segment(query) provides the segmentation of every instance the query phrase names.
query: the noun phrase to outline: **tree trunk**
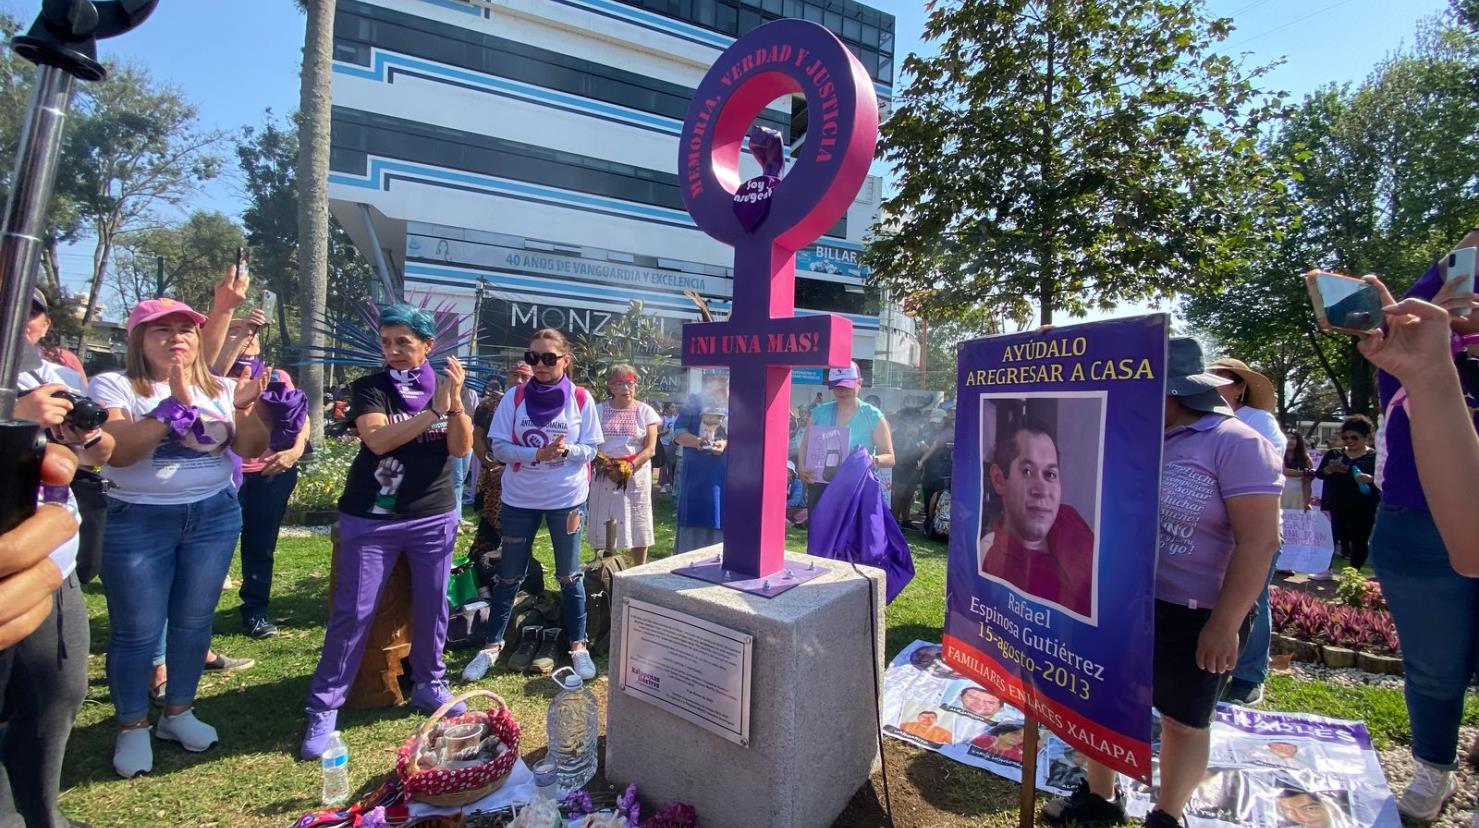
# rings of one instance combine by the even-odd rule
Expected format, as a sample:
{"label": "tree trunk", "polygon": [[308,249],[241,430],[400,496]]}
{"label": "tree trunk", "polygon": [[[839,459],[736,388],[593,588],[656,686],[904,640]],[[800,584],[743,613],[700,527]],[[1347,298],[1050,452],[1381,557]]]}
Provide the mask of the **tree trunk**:
{"label": "tree trunk", "polygon": [[1312,350],[1324,373],[1334,389],[1343,407],[1350,412],[1350,399],[1338,374],[1330,364],[1319,345],[1316,334],[1310,330],[1306,330],[1306,336]]}
{"label": "tree trunk", "polygon": [[300,297],[300,320],[299,353],[304,361],[299,384],[308,399],[310,419],[310,440],[323,440],[323,367],[321,363],[308,363],[313,347],[323,344],[314,323],[323,316],[326,304],[329,230],[327,184],[330,142],[333,24],[336,0],[310,0],[305,4],[307,15],[300,92],[299,156],[297,170]]}
{"label": "tree trunk", "polygon": [[1348,413],[1360,413],[1371,415],[1375,413],[1376,401],[1374,369],[1371,363],[1364,358],[1357,347],[1357,340],[1352,338],[1348,346],[1350,354],[1350,396]]}
{"label": "tree trunk", "polygon": [[1053,4],[1050,0],[1044,18],[1047,24],[1045,85],[1043,96],[1044,114],[1043,121],[1043,141],[1040,160],[1040,170],[1045,187],[1040,210],[1039,281],[1038,299],[1040,308],[1039,325],[1052,325],[1055,301],[1056,261],[1057,244],[1055,198],[1051,193],[1054,181],[1053,160],[1054,140],[1052,115],[1055,91],[1055,38],[1053,12]]}
{"label": "tree trunk", "polygon": [[76,345],[76,352],[79,359],[85,360],[85,349],[91,322],[93,321],[101,288],[107,269],[107,265],[111,252],[111,232],[102,230],[95,253],[93,278],[81,323],[81,328]]}

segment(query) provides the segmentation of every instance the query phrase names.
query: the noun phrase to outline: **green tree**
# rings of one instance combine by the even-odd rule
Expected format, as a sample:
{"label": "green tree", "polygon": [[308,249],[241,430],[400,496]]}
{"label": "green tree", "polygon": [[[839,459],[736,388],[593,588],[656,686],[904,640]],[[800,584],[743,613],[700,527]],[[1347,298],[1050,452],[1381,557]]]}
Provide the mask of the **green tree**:
{"label": "green tree", "polygon": [[987,305],[1020,322],[1030,318],[1034,305],[1046,325],[1060,309],[1072,314],[1214,285],[1239,271],[1251,241],[1268,231],[1262,221],[1277,183],[1257,147],[1257,132],[1279,113],[1277,103],[1253,85],[1264,69],[1244,73],[1234,59],[1211,51],[1231,30],[1230,21],[1205,19],[1200,0],[947,0],[930,13],[924,35],[939,46],[936,56],[910,55],[903,64],[910,81],[881,130],[880,154],[898,173],[895,194],[883,203],[884,218],[865,256],[878,281],[903,294],[935,289],[943,315]]}
{"label": "green tree", "polygon": [[[195,211],[182,223],[152,228],[120,238],[116,265],[110,279],[124,307],[130,307],[143,299],[165,295],[201,309],[210,307],[214,286],[234,262],[236,251],[247,241],[240,226],[227,215],[212,211]],[[161,258],[164,264],[162,294],[158,282],[158,263]]]}
{"label": "green tree", "polygon": [[58,228],[58,238],[64,243],[86,238],[93,244],[89,294],[82,321],[85,341],[116,245],[123,237],[159,224],[158,209],[183,204],[201,182],[215,177],[221,161],[212,153],[223,136],[198,130],[196,108],[177,90],[152,80],[143,69],[126,65],[112,68],[105,83],[81,88],[66,135],[57,188],[60,196],[75,205],[74,222]]}
{"label": "green tree", "polygon": [[[249,202],[242,217],[253,259],[253,271],[260,287],[270,287],[279,294],[278,323],[280,353],[273,358],[296,364],[290,333],[302,324],[301,297],[297,289],[299,191],[297,185],[298,131],[273,119],[270,112],[261,128],[248,128],[235,148]],[[351,306],[369,293],[374,274],[372,268],[359,253],[341,226],[330,217],[326,309],[329,318],[339,318],[350,312]]]}
{"label": "green tree", "polygon": [[628,363],[643,369],[659,369],[673,363],[679,342],[666,332],[659,318],[646,313],[644,303],[633,300],[625,313],[614,315],[602,328],[600,335],[584,335],[576,337],[571,347],[575,382],[597,390],[603,398],[605,391],[605,371],[614,363]]}
{"label": "green tree", "polygon": [[1319,334],[1299,273],[1317,268],[1352,274],[1378,273],[1399,293],[1479,220],[1479,191],[1472,186],[1473,171],[1479,168],[1479,144],[1467,137],[1479,134],[1479,105],[1473,92],[1479,72],[1479,34],[1456,25],[1454,17],[1440,16],[1421,25],[1413,50],[1388,57],[1357,87],[1331,86],[1317,90],[1295,107],[1270,141],[1266,152],[1286,164],[1289,176],[1278,222],[1285,228],[1284,239],[1269,243],[1222,295],[1200,295],[1187,301],[1185,311],[1193,323],[1207,328],[1225,347],[1253,355],[1285,353],[1297,343],[1305,343],[1305,355],[1290,362],[1325,375],[1338,406],[1345,411],[1372,412],[1375,403],[1373,373],[1349,337]]}

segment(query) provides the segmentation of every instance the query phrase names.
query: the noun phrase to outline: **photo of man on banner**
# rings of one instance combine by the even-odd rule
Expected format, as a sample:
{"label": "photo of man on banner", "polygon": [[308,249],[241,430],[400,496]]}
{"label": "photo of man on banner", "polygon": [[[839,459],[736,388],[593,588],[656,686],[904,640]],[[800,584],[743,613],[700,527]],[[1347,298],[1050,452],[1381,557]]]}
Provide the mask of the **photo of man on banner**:
{"label": "photo of man on banner", "polygon": [[[1100,482],[1099,464],[1103,410],[1102,394],[1085,396],[1035,395],[1027,398],[982,396],[981,441],[987,481],[979,546],[982,576],[1060,609],[1085,623],[1096,624],[1095,600],[1097,496]],[[1062,450],[1065,440],[1073,445],[1069,452]]]}

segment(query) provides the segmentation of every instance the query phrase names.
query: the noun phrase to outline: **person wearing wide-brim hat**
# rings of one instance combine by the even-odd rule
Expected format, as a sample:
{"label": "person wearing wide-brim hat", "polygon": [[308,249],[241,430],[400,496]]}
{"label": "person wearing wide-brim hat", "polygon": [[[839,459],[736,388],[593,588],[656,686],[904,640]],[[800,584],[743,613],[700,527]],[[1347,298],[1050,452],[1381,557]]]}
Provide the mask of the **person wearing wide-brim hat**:
{"label": "person wearing wide-brim hat", "polygon": [[[1217,390],[1234,410],[1236,416],[1267,440],[1282,459],[1285,455],[1288,439],[1275,415],[1277,404],[1274,383],[1236,358],[1221,357],[1208,365],[1209,372],[1228,381]],[[1262,700],[1262,685],[1267,677],[1271,624],[1267,585],[1255,605],[1253,626],[1231,681],[1223,694],[1223,700],[1241,704],[1255,704]],[[1308,479],[1294,477],[1292,495],[1287,484],[1281,499],[1281,507],[1288,507],[1284,500],[1298,500],[1301,507],[1307,499]],[[1271,584],[1274,572],[1271,567],[1268,580]]]}
{"label": "person wearing wide-brim hat", "polygon": [[1227,384],[1219,387],[1218,391],[1234,410],[1236,416],[1246,423],[1267,440],[1282,457],[1287,440],[1275,415],[1277,408],[1275,388],[1272,381],[1240,360],[1229,357],[1221,357],[1208,365],[1209,373],[1227,380]]}
{"label": "person wearing wide-brim hat", "polygon": [[[1236,663],[1250,625],[1250,610],[1263,587],[1279,542],[1278,523],[1283,461],[1262,437],[1240,420],[1218,390],[1229,382],[1205,369],[1200,346],[1192,338],[1171,338],[1168,353],[1160,508],[1160,530],[1155,592],[1153,703],[1162,715],[1161,780],[1157,801],[1144,823],[1151,828],[1178,827],[1186,804],[1205,774],[1210,743],[1209,725],[1226,677]],[[1069,798],[1048,803],[1041,813],[1046,824],[1111,825],[1125,822],[1124,810],[1114,800],[1114,770],[1090,761],[1086,779]]]}

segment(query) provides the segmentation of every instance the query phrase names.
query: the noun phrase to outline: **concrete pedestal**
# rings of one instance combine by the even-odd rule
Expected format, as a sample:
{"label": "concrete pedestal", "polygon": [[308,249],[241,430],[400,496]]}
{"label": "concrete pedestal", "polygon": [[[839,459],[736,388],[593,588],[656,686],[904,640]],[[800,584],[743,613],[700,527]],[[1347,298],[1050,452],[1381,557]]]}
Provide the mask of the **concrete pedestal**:
{"label": "concrete pedestal", "polygon": [[[713,828],[828,828],[877,765],[875,667],[881,676],[884,626],[883,571],[815,558],[826,574],[774,598],[764,598],[673,574],[673,569],[709,560],[721,549],[716,546],[646,564],[617,574],[614,586],[611,677],[606,728],[606,776],[620,787],[636,781],[645,801],[657,803],[678,800],[695,805],[701,824]],[[621,691],[618,672],[624,644],[619,618],[625,600],[645,601],[754,636],[749,747],[743,747]],[[870,616],[875,619],[876,639],[870,642]],[[788,560],[814,560],[790,554]]]}

